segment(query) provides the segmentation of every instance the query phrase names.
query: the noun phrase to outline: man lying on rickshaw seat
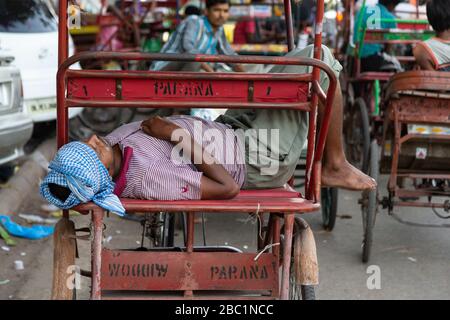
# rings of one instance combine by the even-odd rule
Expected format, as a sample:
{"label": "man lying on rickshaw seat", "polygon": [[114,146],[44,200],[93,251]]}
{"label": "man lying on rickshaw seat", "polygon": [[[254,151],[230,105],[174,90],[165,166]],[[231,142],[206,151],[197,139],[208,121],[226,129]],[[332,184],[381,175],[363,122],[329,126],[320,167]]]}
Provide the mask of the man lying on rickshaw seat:
{"label": "man lying on rickshaw seat", "polygon": [[[125,211],[118,197],[162,200],[229,199],[235,197],[241,189],[265,189],[281,187],[292,177],[306,141],[308,129],[307,113],[295,110],[251,109],[231,109],[214,121],[183,115],[173,116],[165,118],[155,117],[143,121],[126,124],[118,128],[104,138],[94,135],[85,142],[71,142],[60,148],[49,167],[49,172],[41,184],[40,191],[45,199],[60,208],[67,209],[84,202],[92,201],[105,209],[123,215]],[[338,86],[332,110],[330,127],[325,147],[321,181],[323,186],[331,186],[357,190],[372,189],[376,187],[376,182],[349,164],[344,155],[342,141],[342,94]],[[342,68],[329,49],[323,46],[322,60],[330,66],[337,76]],[[306,66],[276,66],[270,71],[277,73],[303,73],[310,72]],[[303,49],[290,52],[288,56],[310,57],[314,47],[309,46]],[[320,85],[326,92],[329,82],[327,76],[321,71]],[[319,105],[319,118],[323,111],[323,106]]]}
{"label": "man lying on rickshaw seat", "polygon": [[414,49],[414,55],[417,63],[421,69],[425,70],[450,71],[450,0],[429,0],[426,5],[427,9],[426,11],[428,20],[433,29],[436,33],[436,37],[417,44],[417,45]]}

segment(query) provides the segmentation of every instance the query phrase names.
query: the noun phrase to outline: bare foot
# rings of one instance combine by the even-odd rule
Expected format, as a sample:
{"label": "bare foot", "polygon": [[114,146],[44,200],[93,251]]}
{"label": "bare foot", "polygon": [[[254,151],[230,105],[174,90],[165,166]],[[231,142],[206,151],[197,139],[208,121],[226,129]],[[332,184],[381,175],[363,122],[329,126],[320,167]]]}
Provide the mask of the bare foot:
{"label": "bare foot", "polygon": [[374,179],[367,175],[363,173],[345,160],[344,160],[341,165],[332,167],[330,166],[324,165],[322,169],[322,179],[321,177],[322,186],[327,187],[335,187],[347,189],[352,190],[361,190],[376,189],[377,183]]}

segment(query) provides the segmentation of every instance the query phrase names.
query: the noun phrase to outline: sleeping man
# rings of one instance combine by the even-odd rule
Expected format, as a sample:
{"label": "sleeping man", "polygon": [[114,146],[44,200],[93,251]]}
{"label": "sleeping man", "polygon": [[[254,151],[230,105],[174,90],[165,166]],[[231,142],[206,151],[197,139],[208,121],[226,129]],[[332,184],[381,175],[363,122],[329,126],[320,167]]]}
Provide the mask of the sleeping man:
{"label": "sleeping man", "polygon": [[[213,122],[189,116],[154,117],[146,120],[123,125],[105,137],[93,136],[84,142],[71,142],[61,148],[49,166],[50,171],[41,184],[40,191],[44,198],[60,208],[67,209],[84,202],[92,201],[101,207],[121,215],[126,213],[118,197],[128,198],[166,200],[210,199],[229,199],[236,196],[240,189],[273,188],[281,187],[292,177],[306,141],[308,125],[306,113],[295,110],[246,109],[242,110],[230,110]],[[343,152],[342,137],[342,98],[339,86],[334,101],[330,128],[325,147],[322,171],[322,185],[357,190],[372,189],[376,187],[376,182],[349,164]],[[334,58],[328,48],[323,47],[322,58],[338,75],[342,67]],[[303,73],[308,72],[307,67],[297,66],[275,66],[271,72]],[[289,56],[310,56],[312,50],[310,46],[300,50],[292,51]],[[328,78],[323,73],[319,82],[325,91],[328,87]]]}

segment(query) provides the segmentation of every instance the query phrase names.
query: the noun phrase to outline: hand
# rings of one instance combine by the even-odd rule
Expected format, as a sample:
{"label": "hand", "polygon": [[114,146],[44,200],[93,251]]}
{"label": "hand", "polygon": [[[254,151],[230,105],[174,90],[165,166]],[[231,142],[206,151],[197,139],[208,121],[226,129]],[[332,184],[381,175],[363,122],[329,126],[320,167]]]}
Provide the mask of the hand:
{"label": "hand", "polygon": [[209,64],[205,63],[201,63],[201,69],[202,69],[207,72],[214,72],[214,70]]}
{"label": "hand", "polygon": [[233,68],[234,71],[237,72],[246,72],[246,71],[243,65],[241,64],[236,64]]}
{"label": "hand", "polygon": [[153,137],[163,140],[170,141],[172,136],[172,133],[176,130],[182,128],[177,125],[169,121],[158,116],[157,116],[144,120],[141,124],[141,129],[147,134]]}

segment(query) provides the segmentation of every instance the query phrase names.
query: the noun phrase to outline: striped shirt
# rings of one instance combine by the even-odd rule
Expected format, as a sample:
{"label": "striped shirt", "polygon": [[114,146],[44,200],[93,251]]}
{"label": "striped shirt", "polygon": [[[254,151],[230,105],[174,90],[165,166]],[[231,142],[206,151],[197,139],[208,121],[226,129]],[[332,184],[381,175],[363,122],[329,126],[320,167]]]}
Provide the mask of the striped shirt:
{"label": "striped shirt", "polygon": [[436,70],[440,69],[443,66],[445,70],[440,71],[450,71],[449,65],[450,63],[450,41],[446,41],[438,38],[432,38],[418,44],[423,46],[426,49],[433,61],[434,66]]}
{"label": "striped shirt", "polygon": [[[182,21],[175,31],[170,37],[168,41],[161,50],[161,53],[178,53],[201,54],[217,54],[234,55],[236,54],[226,39],[223,27],[220,27],[214,32],[212,27],[206,16],[201,16],[192,15]],[[157,61],[152,64],[151,70],[161,70],[171,62],[163,61]]]}
{"label": "striped shirt", "polygon": [[[148,135],[140,129],[141,122],[139,121],[121,126],[105,137],[106,141],[112,146],[118,144],[123,153],[127,146],[133,149],[126,174],[126,185],[120,196],[126,198],[165,200],[192,200],[201,199],[201,192],[200,188],[202,173],[187,159],[182,163],[171,155],[175,145],[170,142],[161,140]],[[166,118],[188,131],[192,138],[216,159],[241,187],[244,183],[246,170],[243,148],[230,126],[212,121],[207,121],[197,117],[181,116],[172,116]]]}

